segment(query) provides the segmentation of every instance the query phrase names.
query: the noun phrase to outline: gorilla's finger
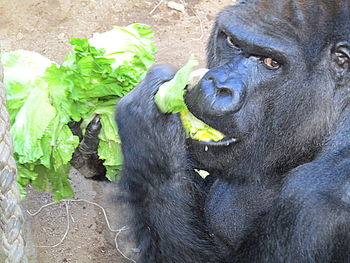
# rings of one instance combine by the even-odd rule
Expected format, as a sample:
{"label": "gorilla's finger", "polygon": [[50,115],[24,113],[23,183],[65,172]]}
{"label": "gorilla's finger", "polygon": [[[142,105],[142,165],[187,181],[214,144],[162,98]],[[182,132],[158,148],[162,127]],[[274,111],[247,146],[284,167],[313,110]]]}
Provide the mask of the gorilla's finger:
{"label": "gorilla's finger", "polygon": [[176,74],[177,70],[174,66],[167,64],[156,64],[150,68],[148,73],[147,74],[146,78],[159,78],[159,80],[165,82],[171,80],[174,76]]}
{"label": "gorilla's finger", "polygon": [[152,95],[154,95],[157,91],[160,85],[172,79],[178,70],[174,67],[168,64],[156,64],[150,68],[145,78],[142,82],[141,85],[143,86],[147,86],[150,90]]}
{"label": "gorilla's finger", "polygon": [[[177,71],[175,67],[167,64],[157,64],[150,68],[142,82],[135,87],[132,91],[127,94],[118,102],[117,109],[117,116],[121,118],[134,114],[136,119],[137,118],[143,119],[147,116],[148,119],[153,119],[149,116],[155,116],[161,113],[156,110],[156,106],[154,102],[154,96],[158,90],[159,86],[173,78]],[[137,111],[136,112],[135,108],[142,109]]]}

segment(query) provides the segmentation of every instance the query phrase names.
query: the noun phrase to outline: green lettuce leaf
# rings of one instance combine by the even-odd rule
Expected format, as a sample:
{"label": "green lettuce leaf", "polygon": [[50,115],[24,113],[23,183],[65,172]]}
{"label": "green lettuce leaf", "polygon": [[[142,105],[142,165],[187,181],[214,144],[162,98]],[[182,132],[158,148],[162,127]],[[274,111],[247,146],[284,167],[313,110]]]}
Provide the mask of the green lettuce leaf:
{"label": "green lettuce leaf", "polygon": [[26,50],[18,50],[1,54],[1,59],[4,69],[4,83],[7,93],[7,107],[10,112],[11,123],[13,123],[19,110],[20,110],[31,91],[35,86],[34,84],[38,78],[44,74],[47,67],[51,65],[53,62],[38,53]]}
{"label": "green lettuce leaf", "polygon": [[11,133],[14,143],[14,149],[18,157],[18,162],[23,163],[34,162],[44,155],[44,153],[40,141],[51,120],[56,116],[56,109],[50,104],[48,90],[47,90],[44,82],[38,80],[35,84],[36,86],[32,89],[30,94],[26,99],[17,114],[14,122],[11,128]]}
{"label": "green lettuce leaf", "polygon": [[147,70],[154,62],[154,55],[155,49],[153,41],[154,32],[148,25],[135,23],[123,28],[121,27],[116,27],[109,31],[102,33],[95,33],[89,41],[90,45],[98,49],[103,49],[105,52],[103,57],[115,59],[111,65],[114,69],[127,62],[132,62],[137,69]]}
{"label": "green lettuce leaf", "polygon": [[175,75],[173,79],[165,83],[160,86],[158,91],[155,96],[155,102],[162,113],[177,113],[187,108],[184,101],[184,97],[186,89],[185,89],[188,84],[190,84],[190,74],[193,68],[198,65],[198,61],[192,55],[186,65],[181,68]]}

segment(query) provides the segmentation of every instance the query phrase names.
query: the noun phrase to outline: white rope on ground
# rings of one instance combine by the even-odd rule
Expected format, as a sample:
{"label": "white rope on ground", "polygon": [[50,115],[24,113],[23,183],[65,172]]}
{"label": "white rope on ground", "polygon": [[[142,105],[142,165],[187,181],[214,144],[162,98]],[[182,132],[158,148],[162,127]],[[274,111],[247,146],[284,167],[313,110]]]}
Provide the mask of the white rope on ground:
{"label": "white rope on ground", "polygon": [[121,255],[125,258],[135,263],[136,263],[136,261],[128,257],[119,249],[118,242],[118,237],[121,232],[124,231],[128,230],[128,228],[129,227],[125,226],[120,229],[119,230],[116,234],[115,239],[116,248]]}
{"label": "white rope on ground", "polygon": [[118,229],[113,229],[110,224],[105,208],[97,203],[84,199],[62,199],[61,202],[52,202],[48,204],[41,206],[38,210],[34,212],[30,212],[28,209],[27,212],[30,216],[35,216],[39,214],[42,210],[46,208],[57,204],[64,203],[66,208],[67,221],[67,225],[66,230],[63,236],[59,242],[57,244],[53,245],[39,245],[34,247],[43,248],[54,248],[58,246],[63,243],[63,242],[66,238],[69,232],[70,228],[70,217],[73,223],[74,222],[75,222],[70,212],[69,203],[78,202],[82,202],[86,203],[91,204],[101,209],[104,216],[105,221],[109,230],[112,232],[116,233],[115,240],[115,246],[118,252],[126,259],[132,262],[136,263],[136,261],[128,257],[123,253],[119,247],[118,242],[118,236],[119,236],[121,232],[128,230],[128,226],[123,226],[122,228]]}
{"label": "white rope on ground", "polygon": [[[64,201],[64,204],[66,209],[67,225],[66,230],[63,236],[59,242],[54,245],[39,245],[33,247],[42,248],[54,248],[58,246],[63,243],[67,236],[69,232],[70,228],[70,213],[67,201]],[[56,203],[50,203],[52,205]],[[45,205],[46,207],[50,205]],[[28,213],[33,216],[33,214]],[[38,214],[38,212],[34,214]]]}

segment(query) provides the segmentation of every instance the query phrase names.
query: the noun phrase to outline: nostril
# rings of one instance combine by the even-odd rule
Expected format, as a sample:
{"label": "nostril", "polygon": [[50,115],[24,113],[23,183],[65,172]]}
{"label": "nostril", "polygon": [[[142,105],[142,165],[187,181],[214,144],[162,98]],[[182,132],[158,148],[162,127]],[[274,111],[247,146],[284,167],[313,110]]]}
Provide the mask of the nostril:
{"label": "nostril", "polygon": [[217,94],[224,97],[225,96],[233,96],[232,90],[230,88],[226,87],[217,87]]}
{"label": "nostril", "polygon": [[223,96],[232,96],[233,94],[232,90],[229,88],[219,83],[214,76],[210,75],[208,75],[205,79],[211,82],[212,82],[216,90],[218,95]]}

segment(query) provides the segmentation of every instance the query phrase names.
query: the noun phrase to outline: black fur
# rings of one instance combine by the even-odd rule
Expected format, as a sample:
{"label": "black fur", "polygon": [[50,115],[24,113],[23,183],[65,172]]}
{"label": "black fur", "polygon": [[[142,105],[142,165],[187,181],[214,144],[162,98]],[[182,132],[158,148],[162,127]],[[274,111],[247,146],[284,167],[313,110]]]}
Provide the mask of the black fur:
{"label": "black fur", "polygon": [[[177,115],[160,114],[153,102],[154,95],[161,84],[173,77],[175,69],[161,64],[151,69],[143,82],[119,102],[117,110],[117,121],[124,157],[124,166],[120,183],[124,201],[132,210],[132,229],[141,252],[138,263],[189,262],[350,262],[350,74],[349,69],[350,43],[350,0],[246,0],[224,10],[218,16],[208,44],[208,67],[212,70],[186,95],[186,102],[191,112],[203,121],[238,141],[227,146],[213,146],[185,139],[185,135]],[[204,181],[194,172],[194,168],[206,169],[212,175]],[[275,68],[269,66],[270,58],[277,63]]]}

